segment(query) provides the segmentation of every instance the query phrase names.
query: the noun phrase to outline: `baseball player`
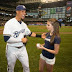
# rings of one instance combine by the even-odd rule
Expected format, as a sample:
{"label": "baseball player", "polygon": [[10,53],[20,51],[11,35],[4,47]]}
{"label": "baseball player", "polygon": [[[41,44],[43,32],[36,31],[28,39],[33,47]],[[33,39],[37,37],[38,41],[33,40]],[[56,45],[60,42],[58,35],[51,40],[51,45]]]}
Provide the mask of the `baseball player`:
{"label": "baseball player", "polygon": [[7,42],[6,49],[6,55],[8,64],[7,68],[7,72],[14,72],[14,68],[17,58],[21,63],[23,68],[23,72],[30,72],[29,67],[29,63],[28,56],[25,45],[22,43],[26,43],[27,42],[27,38],[23,36],[25,36],[28,35],[34,37],[42,37],[38,35],[37,35],[33,32],[30,31],[27,26],[27,25],[21,20],[25,18],[26,12],[26,7],[23,5],[18,5],[16,8],[16,16],[8,21],[6,23],[4,27],[3,35],[4,37],[4,41]]}

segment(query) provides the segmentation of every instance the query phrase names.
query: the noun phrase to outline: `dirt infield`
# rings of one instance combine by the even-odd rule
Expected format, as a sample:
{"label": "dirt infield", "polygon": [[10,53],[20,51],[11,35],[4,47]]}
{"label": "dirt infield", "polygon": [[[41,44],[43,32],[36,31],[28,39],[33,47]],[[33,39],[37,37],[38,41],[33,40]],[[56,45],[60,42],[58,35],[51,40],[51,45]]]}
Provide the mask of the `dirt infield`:
{"label": "dirt infield", "polygon": [[[72,32],[60,32],[60,34],[72,34]],[[0,34],[3,34],[3,28],[0,29]],[[43,32],[34,32],[37,33],[45,33]]]}
{"label": "dirt infield", "polygon": [[3,29],[0,29],[0,34],[3,34]]}

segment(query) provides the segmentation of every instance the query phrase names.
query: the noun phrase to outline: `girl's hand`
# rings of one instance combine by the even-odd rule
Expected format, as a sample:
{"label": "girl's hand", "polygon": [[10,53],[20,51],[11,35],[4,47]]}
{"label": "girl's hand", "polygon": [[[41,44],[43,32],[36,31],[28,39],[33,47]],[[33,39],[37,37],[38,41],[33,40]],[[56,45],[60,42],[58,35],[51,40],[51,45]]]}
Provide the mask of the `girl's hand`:
{"label": "girl's hand", "polygon": [[46,33],[44,33],[40,36],[44,39],[46,38]]}
{"label": "girl's hand", "polygon": [[44,49],[44,48],[40,43],[40,47],[37,47],[37,49]]}

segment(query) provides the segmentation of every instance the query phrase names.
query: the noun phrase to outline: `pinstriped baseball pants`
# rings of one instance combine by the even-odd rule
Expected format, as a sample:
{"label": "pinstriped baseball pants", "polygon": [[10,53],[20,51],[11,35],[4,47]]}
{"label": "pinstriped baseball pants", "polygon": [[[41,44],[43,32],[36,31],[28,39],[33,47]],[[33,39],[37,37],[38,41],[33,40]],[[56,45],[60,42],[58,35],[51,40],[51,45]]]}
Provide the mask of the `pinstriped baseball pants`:
{"label": "pinstriped baseball pants", "polygon": [[17,58],[21,63],[23,68],[23,72],[30,72],[29,68],[29,64],[28,55],[26,49],[26,47],[24,46],[20,47],[22,48],[18,48],[11,46],[7,45],[6,48],[6,55],[8,64],[7,68],[7,72],[14,72],[14,68]]}

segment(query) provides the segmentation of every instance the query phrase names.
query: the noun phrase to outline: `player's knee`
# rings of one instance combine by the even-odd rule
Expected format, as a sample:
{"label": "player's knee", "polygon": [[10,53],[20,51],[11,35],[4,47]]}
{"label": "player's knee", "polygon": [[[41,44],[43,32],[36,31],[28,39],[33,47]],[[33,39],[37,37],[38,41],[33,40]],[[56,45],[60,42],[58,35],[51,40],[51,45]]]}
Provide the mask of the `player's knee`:
{"label": "player's knee", "polygon": [[8,65],[7,68],[7,72],[13,72],[14,70],[14,66],[12,65]]}
{"label": "player's knee", "polygon": [[9,63],[8,64],[8,68],[13,69],[14,69],[14,67],[15,63],[11,62]]}
{"label": "player's knee", "polygon": [[23,66],[23,68],[24,72],[29,72],[30,70],[29,71],[29,66]]}
{"label": "player's knee", "polygon": [[29,65],[23,65],[22,64],[23,68],[28,69],[29,69]]}
{"label": "player's knee", "polygon": [[29,66],[25,66],[25,69],[29,69]]}

